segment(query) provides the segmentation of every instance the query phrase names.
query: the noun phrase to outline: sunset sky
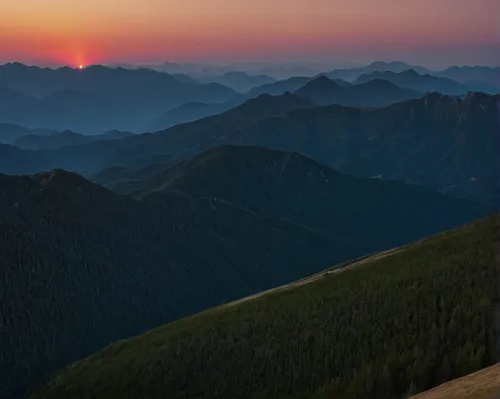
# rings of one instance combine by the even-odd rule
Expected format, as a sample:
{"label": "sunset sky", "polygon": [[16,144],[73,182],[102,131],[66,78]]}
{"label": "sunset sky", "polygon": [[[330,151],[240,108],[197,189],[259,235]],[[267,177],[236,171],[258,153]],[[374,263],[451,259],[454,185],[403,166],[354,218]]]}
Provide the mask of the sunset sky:
{"label": "sunset sky", "polygon": [[207,0],[0,0],[0,62],[17,61],[28,63],[46,63],[71,65],[118,62],[146,63],[170,61],[191,61],[222,62],[256,60],[283,61],[316,61],[338,63],[396,59],[432,67],[441,67],[453,64],[479,64],[496,65],[500,63],[500,0]]}

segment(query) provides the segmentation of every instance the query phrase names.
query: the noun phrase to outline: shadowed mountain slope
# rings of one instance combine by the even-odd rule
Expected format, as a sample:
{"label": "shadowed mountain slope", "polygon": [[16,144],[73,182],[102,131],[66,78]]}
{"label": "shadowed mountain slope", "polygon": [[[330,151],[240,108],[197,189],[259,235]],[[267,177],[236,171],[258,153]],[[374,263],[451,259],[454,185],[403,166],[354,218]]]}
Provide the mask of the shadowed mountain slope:
{"label": "shadowed mountain slope", "polygon": [[348,106],[382,106],[414,98],[418,98],[424,95],[416,91],[402,88],[382,79],[376,79],[357,85],[353,85],[343,86],[325,76],[321,76],[307,83],[295,92],[296,95],[308,98],[318,105],[322,106],[334,104],[338,104]]}
{"label": "shadowed mountain slope", "polygon": [[[159,167],[143,169],[127,173],[118,169],[118,175],[110,175],[109,186],[120,192],[140,197],[144,197],[156,192],[181,192],[193,197],[218,199],[249,210],[263,216],[288,220],[308,228],[351,249],[357,256],[403,244],[436,232],[448,229],[485,215],[486,211],[477,205],[464,200],[456,199],[419,187],[397,182],[374,179],[363,179],[341,174],[296,153],[289,153],[256,147],[223,146],[211,149],[191,158],[158,171]],[[105,183],[101,174],[101,183]]]}

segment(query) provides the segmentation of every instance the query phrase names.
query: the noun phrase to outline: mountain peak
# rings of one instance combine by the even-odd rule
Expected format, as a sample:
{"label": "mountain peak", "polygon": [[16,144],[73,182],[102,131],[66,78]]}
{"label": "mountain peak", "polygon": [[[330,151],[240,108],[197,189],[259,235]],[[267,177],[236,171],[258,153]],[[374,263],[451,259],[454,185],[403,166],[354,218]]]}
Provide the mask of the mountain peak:
{"label": "mountain peak", "polygon": [[327,76],[323,74],[317,77],[309,82],[309,83],[314,82],[324,83],[328,82],[332,82],[334,81]]}
{"label": "mountain peak", "polygon": [[41,189],[45,189],[58,194],[69,195],[75,198],[83,196],[88,197],[100,193],[107,192],[111,194],[108,190],[88,180],[76,173],[61,169],[53,169],[52,171],[44,172],[31,176],[31,180]]}
{"label": "mountain peak", "polygon": [[48,187],[51,186],[58,186],[67,188],[68,187],[75,184],[81,184],[81,183],[93,185],[92,183],[76,173],[67,171],[63,169],[52,169],[54,170],[33,175],[33,180],[39,183],[40,186]]}
{"label": "mountain peak", "polygon": [[420,75],[415,69],[411,68],[407,70],[400,73],[403,74],[415,76],[420,76]]}

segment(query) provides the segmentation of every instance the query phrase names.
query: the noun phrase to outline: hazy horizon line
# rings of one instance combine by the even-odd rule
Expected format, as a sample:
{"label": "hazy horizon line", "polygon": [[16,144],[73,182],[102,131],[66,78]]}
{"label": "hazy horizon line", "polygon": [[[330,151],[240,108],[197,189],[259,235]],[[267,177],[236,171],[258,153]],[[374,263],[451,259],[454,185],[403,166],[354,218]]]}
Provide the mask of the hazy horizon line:
{"label": "hazy horizon line", "polygon": [[[387,64],[400,63],[406,64],[410,67],[423,68],[433,71],[441,71],[453,67],[477,67],[500,68],[500,63],[495,64],[449,64],[444,67],[438,68],[426,66],[425,64],[415,64],[399,60],[388,61],[377,59],[366,62],[345,62],[341,63],[324,61],[297,61],[293,60],[285,61],[261,60],[257,59],[255,60],[226,62],[222,61],[218,62],[206,61],[178,61],[174,60],[156,61],[149,62],[145,61],[114,61],[102,63],[94,63],[87,65],[82,65],[86,68],[94,66],[100,66],[112,68],[117,68],[127,66],[147,68],[165,66],[169,64],[183,66],[233,67],[239,66],[244,67],[263,68],[272,66],[315,67],[325,67],[341,69],[349,69],[361,67],[365,67],[378,62]],[[65,68],[78,69],[79,65],[74,65],[51,62],[25,62],[14,60],[0,60],[0,66],[12,64],[18,64],[30,67],[36,67],[55,70]]]}

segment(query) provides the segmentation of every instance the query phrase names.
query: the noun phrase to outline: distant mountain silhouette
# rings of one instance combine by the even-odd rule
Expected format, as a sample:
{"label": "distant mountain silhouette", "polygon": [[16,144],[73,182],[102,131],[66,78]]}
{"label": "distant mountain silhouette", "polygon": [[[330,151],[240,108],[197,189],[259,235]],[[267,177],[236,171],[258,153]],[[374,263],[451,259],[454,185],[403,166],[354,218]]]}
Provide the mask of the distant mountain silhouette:
{"label": "distant mountain silhouette", "polygon": [[48,129],[31,129],[21,126],[13,124],[5,123],[0,123],[0,143],[7,144],[11,143],[17,139],[26,135],[50,136],[59,133],[59,131]]}
{"label": "distant mountain silhouette", "polygon": [[0,67],[0,106],[5,103],[10,106],[1,107],[0,121],[15,123],[31,127],[42,127],[73,130],[96,133],[106,129],[134,130],[142,128],[145,123],[169,108],[173,108],[189,101],[222,102],[233,98],[237,93],[231,89],[216,83],[204,85],[195,82],[179,80],[167,74],[145,69],[130,70],[121,68],[113,69],[101,66],[92,66],[80,71],[69,68],[61,68],[56,70],[25,66],[21,64],[7,64]]}
{"label": "distant mountain silhouette", "polygon": [[375,61],[370,64],[356,68],[337,69],[326,73],[326,76],[332,79],[342,79],[350,81],[353,81],[362,75],[377,72],[390,72],[399,73],[407,70],[412,69],[422,74],[431,73],[431,71],[426,68],[417,66],[412,66],[406,63],[399,61],[388,62],[380,61]]}
{"label": "distant mountain silhouette", "polygon": [[418,66],[413,66],[401,61],[393,61],[389,62],[379,61],[374,61],[365,67],[366,71],[381,71],[402,72],[409,69],[412,69],[416,71],[421,74],[431,73],[431,70],[424,67]]}
{"label": "distant mountain silhouette", "polygon": [[349,252],[311,231],[288,222],[264,217],[216,199],[199,199],[176,193],[157,194],[142,200],[119,196],[74,174],[58,170],[31,176],[0,176],[0,255],[3,273],[10,278],[0,280],[0,322],[10,328],[0,330],[0,362],[4,368],[0,374],[0,391],[12,393],[36,382],[42,377],[73,361],[87,356],[117,340],[132,336],[197,311],[294,280],[350,256]]}
{"label": "distant mountain silhouette", "polygon": [[5,122],[15,124],[25,125],[31,127],[49,127],[48,123],[55,110],[51,109],[49,105],[45,104],[40,100],[12,89],[0,86],[0,123]]}
{"label": "distant mountain silhouette", "polygon": [[242,96],[230,101],[216,104],[196,103],[188,103],[165,113],[160,117],[155,119],[145,127],[147,131],[159,131],[183,123],[195,121],[204,118],[227,112],[244,117],[246,121],[251,120],[256,113],[262,111],[267,115],[269,115],[268,111],[264,111],[264,107],[268,104],[270,113],[281,112],[285,109],[291,109],[295,107],[308,106],[316,105],[308,99],[301,98],[296,96],[287,95],[277,96],[272,96],[266,93],[245,101],[246,96]]}
{"label": "distant mountain silhouette", "polygon": [[431,92],[437,92],[445,94],[456,95],[463,94],[478,89],[472,86],[462,84],[447,78],[438,77],[428,74],[423,75],[418,74],[415,70],[411,69],[400,73],[388,72],[374,72],[370,74],[360,76],[355,82],[357,84],[365,83],[375,79],[382,79],[391,82],[396,85],[424,93]]}
{"label": "distant mountain silhouette", "polygon": [[24,149],[30,149],[34,150],[45,149],[52,149],[75,145],[79,145],[101,140],[114,140],[129,137],[134,134],[133,133],[121,131],[110,131],[97,135],[83,135],[69,131],[55,133],[55,134],[43,136],[36,134],[26,134],[17,139],[12,142],[12,145]]}
{"label": "distant mountain silhouette", "polygon": [[299,77],[297,78],[292,78],[282,81],[278,81],[260,86],[256,87],[248,92],[235,97],[229,101],[218,103],[212,103],[190,102],[165,112],[148,123],[144,127],[144,131],[156,131],[163,130],[178,124],[195,121],[209,116],[216,115],[236,107],[242,104],[246,101],[260,96],[266,94],[277,96],[281,95],[287,92],[293,92],[311,79]]}
{"label": "distant mountain silhouette", "polygon": [[487,83],[494,86],[498,90],[500,87],[500,67],[492,68],[494,67],[480,66],[461,66],[463,67],[454,66],[435,73],[439,76],[450,78],[462,83],[470,83],[472,82],[476,84]]}
{"label": "distant mountain silhouette", "polygon": [[11,174],[15,174],[34,173],[32,172],[47,169],[51,165],[54,160],[48,159],[44,155],[34,151],[28,150],[23,150],[13,146],[4,144],[0,144],[0,169],[2,173]]}
{"label": "distant mountain silhouette", "polygon": [[[221,64],[195,63],[190,62],[186,63],[166,62],[162,64],[148,66],[151,68],[173,74],[186,74],[197,79],[202,79],[207,77],[219,76],[228,73],[235,72],[243,72],[249,75],[266,75],[275,79],[287,79],[294,76],[314,76],[326,68],[325,64],[311,63],[304,62],[300,63],[292,62],[288,63],[284,62],[275,63],[271,62],[236,62],[223,65]],[[125,66],[129,68],[138,68],[133,66]]]}
{"label": "distant mountain silhouette", "polygon": [[[38,151],[38,156],[51,161],[50,168],[60,167],[93,175],[107,166],[119,165],[127,167],[141,158],[159,156],[171,159],[186,158],[209,148],[223,144],[256,145],[279,150],[298,152],[339,171],[366,177],[378,176],[417,184],[444,191],[450,194],[495,203],[495,198],[500,198],[500,168],[497,150],[500,146],[498,131],[498,104],[500,97],[473,92],[461,99],[436,93],[432,93],[423,97],[375,109],[363,109],[334,105],[326,107],[312,107],[310,101],[293,95],[285,95],[278,97],[262,96],[221,114],[152,134],[144,134],[120,140],[93,143],[64,149]],[[11,171],[18,169],[27,170],[14,158],[2,159],[4,167]],[[31,161],[31,171],[42,170]],[[42,163],[43,169],[47,169],[47,164]]]}
{"label": "distant mountain silhouette", "polygon": [[188,83],[201,84],[200,81],[199,81],[192,77],[185,74],[181,74],[179,73],[177,74],[171,74],[171,76],[175,78],[177,80],[183,83]]}
{"label": "distant mountain silhouette", "polygon": [[[229,101],[221,103],[203,103],[197,102],[187,103],[166,112],[154,119],[144,127],[144,131],[156,131],[163,130],[181,123],[185,123],[195,121],[209,116],[216,115],[238,106],[249,99],[255,98],[263,94],[280,95],[288,92],[292,92],[315,79],[298,77],[263,85],[257,87],[242,95],[236,97]],[[379,99],[369,102],[362,98],[358,101],[354,98],[356,90],[347,96],[345,92],[340,99],[334,99],[343,105],[358,104],[380,104],[385,103]],[[339,79],[331,80],[341,87],[347,87],[352,86],[347,82]],[[401,100],[402,96],[393,95],[394,101]],[[412,98],[416,95],[408,95],[403,98]],[[385,99],[390,102],[388,98]],[[333,102],[326,102],[329,104]]]}
{"label": "distant mountain silhouette", "polygon": [[203,83],[210,83],[215,82],[231,88],[241,93],[245,93],[256,87],[275,82],[277,80],[266,75],[253,75],[240,71],[231,71],[220,75],[200,77],[199,81]]}
{"label": "distant mountain silhouette", "polygon": [[62,131],[47,129],[32,129],[13,124],[5,123],[0,123],[0,143],[13,145],[19,148],[28,149],[42,149],[62,147],[68,145],[75,145],[87,143],[100,140],[111,140],[125,138],[134,134],[126,131],[110,130],[96,135],[82,135],[68,130]]}
{"label": "distant mountain silhouette", "polygon": [[312,79],[309,77],[293,77],[285,80],[278,81],[257,87],[251,90],[245,94],[245,98],[253,98],[258,96],[262,94],[279,95],[283,94],[287,92],[294,92]]}
{"label": "distant mountain silhouette", "polygon": [[325,76],[321,76],[305,84],[305,85],[295,92],[296,95],[309,98],[318,105],[325,105],[338,104],[350,106],[379,106],[388,105],[395,102],[422,97],[421,93],[411,90],[402,88],[390,82],[381,79],[377,79],[358,85],[341,85]]}

